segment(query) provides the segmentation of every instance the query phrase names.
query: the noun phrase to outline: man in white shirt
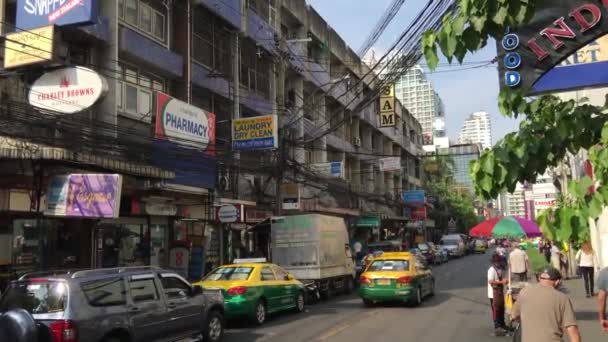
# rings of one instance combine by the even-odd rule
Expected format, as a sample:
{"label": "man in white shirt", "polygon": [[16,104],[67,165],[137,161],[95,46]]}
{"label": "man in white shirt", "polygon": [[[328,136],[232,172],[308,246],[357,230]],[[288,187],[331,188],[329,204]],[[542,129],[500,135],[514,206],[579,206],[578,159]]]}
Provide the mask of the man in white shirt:
{"label": "man in white shirt", "polygon": [[528,282],[527,274],[529,269],[529,262],[528,257],[526,253],[523,249],[523,246],[518,246],[520,247],[514,249],[509,255],[509,262],[510,270],[512,278],[516,279],[522,282]]}
{"label": "man in white shirt", "polygon": [[492,254],[492,266],[488,269],[487,276],[487,289],[488,297],[492,306],[492,310],[495,332],[496,336],[504,336],[507,332],[505,321],[504,291],[504,287],[509,281],[503,277],[503,257],[497,254]]}

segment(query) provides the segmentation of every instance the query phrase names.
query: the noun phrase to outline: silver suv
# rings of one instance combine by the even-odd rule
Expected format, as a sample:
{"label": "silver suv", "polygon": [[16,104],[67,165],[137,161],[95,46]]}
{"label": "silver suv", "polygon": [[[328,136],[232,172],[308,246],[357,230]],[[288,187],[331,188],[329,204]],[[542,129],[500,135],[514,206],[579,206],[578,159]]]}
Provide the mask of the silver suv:
{"label": "silver suv", "polygon": [[16,309],[25,309],[32,315],[38,327],[38,341],[58,342],[115,342],[201,340],[215,342],[221,340],[224,332],[224,317],[223,296],[219,290],[205,290],[191,284],[175,272],[152,267],[130,267],[124,268],[99,269],[57,273],[44,272],[28,274],[10,284],[0,300],[0,313]]}

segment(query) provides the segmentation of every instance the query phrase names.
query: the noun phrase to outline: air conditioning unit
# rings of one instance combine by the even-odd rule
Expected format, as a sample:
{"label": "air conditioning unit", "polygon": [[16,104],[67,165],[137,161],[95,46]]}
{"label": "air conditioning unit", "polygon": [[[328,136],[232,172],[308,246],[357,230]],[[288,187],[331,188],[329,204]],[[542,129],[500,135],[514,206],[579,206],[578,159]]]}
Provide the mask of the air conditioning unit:
{"label": "air conditioning unit", "polygon": [[230,191],[232,187],[230,174],[227,169],[219,172],[218,181],[217,187],[219,191],[224,192]]}
{"label": "air conditioning unit", "polygon": [[353,145],[356,147],[360,147],[361,145],[361,138],[358,137],[354,137],[353,140]]}

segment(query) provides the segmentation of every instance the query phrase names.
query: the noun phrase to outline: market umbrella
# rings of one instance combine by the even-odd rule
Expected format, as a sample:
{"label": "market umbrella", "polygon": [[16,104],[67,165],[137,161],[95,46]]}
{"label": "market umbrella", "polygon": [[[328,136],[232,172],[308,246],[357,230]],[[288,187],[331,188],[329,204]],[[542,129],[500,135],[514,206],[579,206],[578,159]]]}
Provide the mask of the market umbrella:
{"label": "market umbrella", "polygon": [[506,217],[497,217],[485,221],[472,228],[469,233],[470,236],[491,238],[503,238],[512,239],[541,236],[541,233],[537,225],[533,222],[522,218]]}

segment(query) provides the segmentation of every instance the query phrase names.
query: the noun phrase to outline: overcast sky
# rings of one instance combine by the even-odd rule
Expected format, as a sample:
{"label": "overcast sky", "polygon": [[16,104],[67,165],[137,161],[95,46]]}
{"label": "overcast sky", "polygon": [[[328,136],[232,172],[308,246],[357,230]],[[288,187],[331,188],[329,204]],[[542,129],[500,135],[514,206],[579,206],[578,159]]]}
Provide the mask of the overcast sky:
{"label": "overcast sky", "polygon": [[[446,106],[447,126],[448,133],[451,138],[456,138],[462,126],[463,120],[473,111],[486,111],[491,114],[493,142],[501,138],[507,133],[517,130],[518,125],[515,120],[505,118],[499,114],[497,105],[498,87],[498,74],[495,66],[465,70],[471,66],[454,64],[454,66],[443,65],[439,67],[437,73],[427,74]],[[356,52],[361,46],[392,0],[307,0],[343,38]],[[407,0],[399,13],[375,46],[376,51],[387,51],[406,28],[428,0]],[[496,49],[493,43],[476,54],[467,56],[464,62],[491,61],[496,55]],[[439,63],[446,63],[445,59]]]}

